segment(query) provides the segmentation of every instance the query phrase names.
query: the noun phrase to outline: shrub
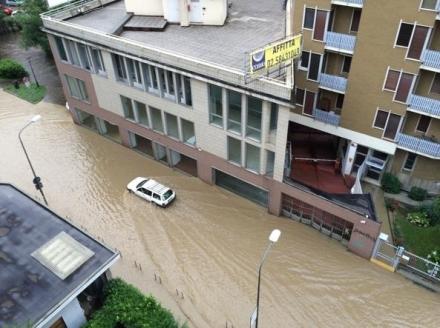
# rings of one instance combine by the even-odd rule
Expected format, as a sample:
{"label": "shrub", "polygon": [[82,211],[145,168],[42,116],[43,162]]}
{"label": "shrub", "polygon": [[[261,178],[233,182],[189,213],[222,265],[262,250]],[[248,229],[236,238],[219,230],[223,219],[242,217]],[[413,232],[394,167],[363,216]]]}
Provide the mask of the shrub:
{"label": "shrub", "polygon": [[418,211],[416,212],[408,213],[407,216],[407,220],[412,224],[416,225],[420,227],[429,227],[430,225],[430,221],[426,212],[422,211]]}
{"label": "shrub", "polygon": [[427,190],[417,187],[413,186],[415,187],[412,187],[408,195],[410,199],[417,201],[424,201],[427,197]]}
{"label": "shrub", "polygon": [[437,196],[434,200],[432,204],[429,209],[429,215],[431,219],[431,224],[434,225],[440,223],[440,196]]}
{"label": "shrub", "polygon": [[428,253],[427,258],[428,260],[437,264],[440,265],[440,249],[435,249],[437,250],[433,250],[429,255]]}
{"label": "shrub", "polygon": [[178,328],[179,325],[169,310],[164,308],[151,296],[145,296],[133,286],[124,282],[120,279],[114,279],[109,282],[104,291],[105,298],[103,307],[93,314],[92,319],[83,327],[88,328],[113,328],[117,327],[138,328]]}
{"label": "shrub", "polygon": [[382,188],[385,192],[394,194],[398,194],[400,192],[401,184],[397,177],[394,175],[390,173],[385,173],[382,178]]}
{"label": "shrub", "polygon": [[7,58],[0,60],[0,78],[11,79],[20,79],[28,75],[27,71],[24,68],[21,64],[14,60]]}

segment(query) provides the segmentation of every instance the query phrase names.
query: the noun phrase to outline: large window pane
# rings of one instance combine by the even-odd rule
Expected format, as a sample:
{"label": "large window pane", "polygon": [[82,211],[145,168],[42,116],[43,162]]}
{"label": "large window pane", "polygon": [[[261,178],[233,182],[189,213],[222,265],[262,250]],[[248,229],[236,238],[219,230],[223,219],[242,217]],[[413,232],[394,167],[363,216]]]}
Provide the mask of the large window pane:
{"label": "large window pane", "polygon": [[387,75],[385,84],[384,89],[392,91],[394,91],[396,90],[400,75],[400,72],[398,71],[393,70],[389,69]]}
{"label": "large window pane", "polygon": [[305,8],[304,18],[303,27],[309,29],[313,29],[315,14],[315,9],[311,8]]}
{"label": "large window pane", "polygon": [[426,133],[428,129],[431,122],[431,117],[427,116],[421,115],[418,122],[416,129],[419,132]]}
{"label": "large window pane", "polygon": [[152,125],[153,130],[164,133],[163,121],[162,120],[161,111],[155,108],[151,107],[150,108],[150,109]]}
{"label": "large window pane", "polygon": [[105,68],[101,52],[99,49],[94,48],[90,48],[92,59],[93,64],[97,73],[105,73]]}
{"label": "large window pane", "polygon": [[401,23],[397,39],[396,44],[397,45],[405,47],[407,47],[409,44],[414,26],[413,24]]}
{"label": "large window pane", "polygon": [[416,26],[408,52],[407,57],[409,58],[416,59],[420,59],[423,49],[425,45],[425,41],[427,37],[429,32],[429,28],[424,26]]}
{"label": "large window pane", "polygon": [[398,101],[406,103],[409,93],[411,89],[414,76],[414,75],[406,73],[402,73],[401,76],[397,90],[395,96],[395,100]]}
{"label": "large window pane", "polygon": [[65,75],[65,76],[69,91],[71,97],[76,98],[80,100],[88,101],[88,95],[84,81]]}
{"label": "large window pane", "polygon": [[121,95],[122,96],[120,96],[124,114],[124,117],[129,119],[131,120],[135,120],[135,118],[132,101],[131,99]]}
{"label": "large window pane", "polygon": [[165,115],[166,121],[167,131],[167,135],[174,138],[179,139],[178,124],[177,117],[174,115],[166,113]]}
{"label": "large window pane", "polygon": [[223,126],[223,119],[222,96],[222,88],[218,86],[214,85],[209,85],[209,104],[210,118],[210,122],[219,126]]}
{"label": "large window pane", "polygon": [[71,63],[77,66],[81,66],[78,55],[76,47],[74,42],[70,40],[66,40],[68,51],[71,59]]}
{"label": "large window pane", "polygon": [[435,10],[436,6],[437,0],[422,0],[421,8],[425,9],[434,10]]}
{"label": "large window pane", "polygon": [[147,126],[149,126],[148,115],[147,109],[145,104],[137,101],[134,101],[134,105],[137,112],[137,117],[140,124]]}
{"label": "large window pane", "polygon": [[183,140],[184,142],[189,144],[194,145],[196,144],[196,140],[194,127],[194,123],[183,119],[181,119],[182,133]]}
{"label": "large window pane", "polygon": [[65,61],[68,61],[66,50],[64,46],[63,42],[61,38],[57,36],[54,36],[58,51],[58,53],[61,59]]}
{"label": "large window pane", "polygon": [[227,140],[228,146],[227,144],[228,150],[228,160],[237,164],[241,165],[241,141],[230,137],[228,137]]}
{"label": "large window pane", "polygon": [[78,48],[79,56],[82,64],[81,66],[86,69],[89,70],[91,70],[91,65],[87,51],[86,46],[82,44],[79,43],[77,44]]}
{"label": "large window pane", "polygon": [[260,141],[261,139],[262,112],[262,100],[254,97],[248,96],[248,104],[247,119],[246,136],[255,140]]}
{"label": "large window pane", "polygon": [[186,105],[191,106],[192,106],[192,98],[191,87],[190,78],[185,76],[183,79],[184,83],[185,93],[185,97]]}
{"label": "large window pane", "polygon": [[270,123],[269,127],[270,131],[273,131],[277,129],[278,117],[278,105],[274,103],[271,103],[270,119]]}
{"label": "large window pane", "polygon": [[379,110],[378,109],[376,116],[374,124],[374,128],[375,127],[383,129],[385,127],[388,117],[389,113],[385,111]]}
{"label": "large window pane", "polygon": [[322,10],[317,10],[315,22],[313,39],[323,41],[324,39],[325,32],[327,20],[327,13],[329,12]]}
{"label": "large window pane", "polygon": [[321,55],[319,54],[312,53],[311,56],[309,69],[308,74],[308,79],[316,81],[318,81],[319,75],[320,65],[321,59]]}
{"label": "large window pane", "polygon": [[242,113],[241,106],[242,97],[241,93],[235,91],[229,90],[228,91],[228,129],[234,132],[240,133],[241,135],[241,117]]}
{"label": "large window pane", "polygon": [[116,74],[117,79],[124,81],[126,81],[128,80],[127,73],[124,62],[124,58],[118,55],[113,55],[114,59],[115,68]]}
{"label": "large window pane", "polygon": [[390,139],[394,140],[400,124],[401,116],[396,114],[391,113],[388,119],[387,125],[384,133],[384,137]]}
{"label": "large window pane", "polygon": [[256,172],[259,172],[260,168],[260,148],[257,147],[246,143],[246,168]]}

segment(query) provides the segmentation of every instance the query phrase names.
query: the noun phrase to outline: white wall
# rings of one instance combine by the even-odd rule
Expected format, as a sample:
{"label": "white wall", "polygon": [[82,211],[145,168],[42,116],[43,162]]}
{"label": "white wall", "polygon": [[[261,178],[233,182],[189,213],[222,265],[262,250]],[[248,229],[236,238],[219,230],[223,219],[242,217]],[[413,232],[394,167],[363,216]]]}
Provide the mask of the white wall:
{"label": "white wall", "polygon": [[227,14],[227,0],[202,0],[202,6],[206,8],[204,11],[203,20],[203,24],[208,25],[223,25],[225,21]]}
{"label": "white wall", "polygon": [[165,0],[125,0],[126,11],[136,13],[134,14],[138,15],[164,16],[163,1]]}

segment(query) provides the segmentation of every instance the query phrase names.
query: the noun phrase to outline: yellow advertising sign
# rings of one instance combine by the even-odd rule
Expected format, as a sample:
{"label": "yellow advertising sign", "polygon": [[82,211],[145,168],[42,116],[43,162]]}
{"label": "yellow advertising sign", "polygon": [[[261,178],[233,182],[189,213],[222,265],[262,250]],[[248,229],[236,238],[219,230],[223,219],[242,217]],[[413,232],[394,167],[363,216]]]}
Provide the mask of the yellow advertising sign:
{"label": "yellow advertising sign", "polygon": [[268,70],[271,68],[279,65],[286,62],[291,61],[301,56],[301,50],[302,36],[301,34],[293,36],[273,44],[267,46],[260,50],[252,52],[250,55],[251,56],[250,61],[251,66],[250,68],[252,74],[261,70]]}

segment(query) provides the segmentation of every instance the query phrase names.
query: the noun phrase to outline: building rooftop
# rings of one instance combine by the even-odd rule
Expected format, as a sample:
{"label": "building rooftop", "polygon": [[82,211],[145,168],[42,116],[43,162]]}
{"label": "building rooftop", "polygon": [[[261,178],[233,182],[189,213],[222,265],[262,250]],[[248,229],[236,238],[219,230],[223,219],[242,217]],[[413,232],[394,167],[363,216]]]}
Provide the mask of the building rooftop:
{"label": "building rooftop", "polygon": [[[96,278],[111,266],[119,255],[76,228],[68,222],[11,185],[0,183],[0,327],[13,326],[23,326],[29,323],[34,324],[41,322],[47,316],[61,308],[69,297],[77,295],[92,282],[91,278]],[[58,253],[71,260],[56,259]],[[57,270],[51,270],[51,263],[55,264]],[[65,275],[64,279],[59,274],[59,269]],[[34,256],[40,251],[40,257]],[[55,249],[55,245],[62,246]]]}
{"label": "building rooftop", "polygon": [[[285,37],[285,28],[286,12],[283,8],[284,0],[267,0],[263,1],[247,0],[229,0],[230,6],[228,13],[228,17],[224,26],[203,26],[193,25],[186,27],[174,24],[168,24],[164,31],[123,31],[117,35],[121,37],[140,42],[148,46],[157,48],[199,60],[239,70],[244,70],[245,52],[249,52],[264,45]],[[69,19],[68,22],[110,34],[121,30],[120,27],[126,22],[129,17],[126,12],[124,1],[116,1],[106,6]]]}

